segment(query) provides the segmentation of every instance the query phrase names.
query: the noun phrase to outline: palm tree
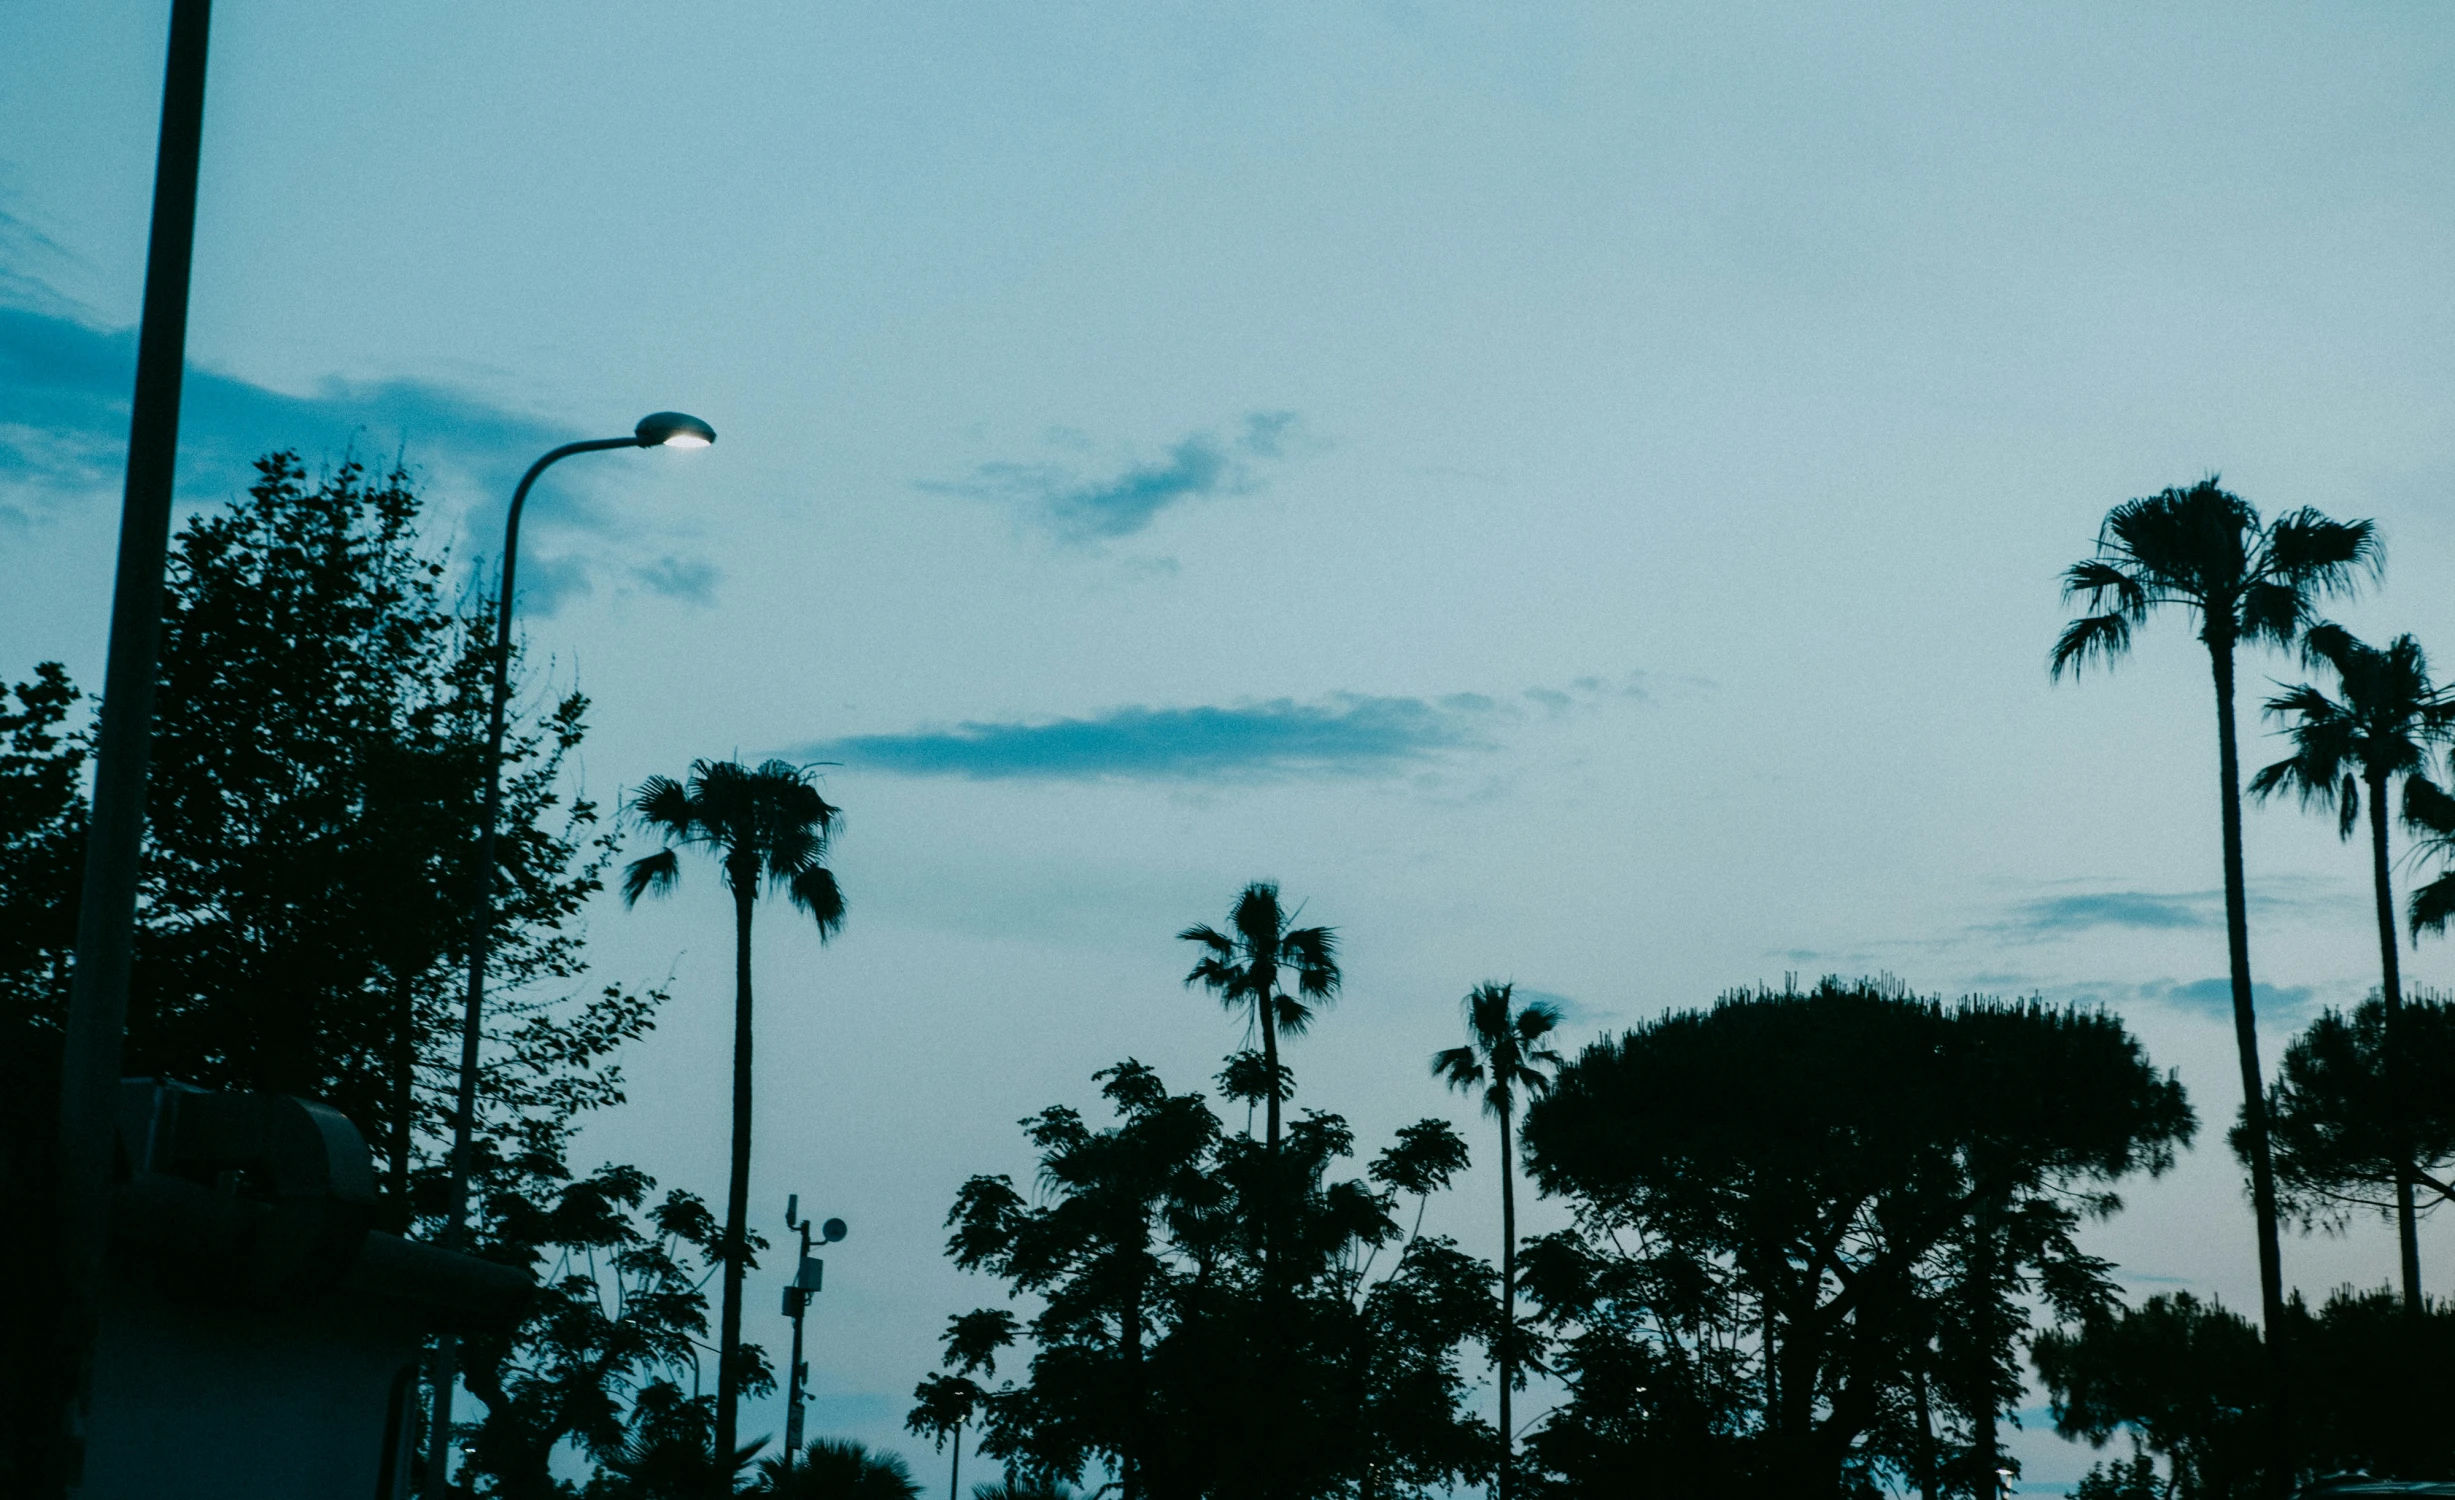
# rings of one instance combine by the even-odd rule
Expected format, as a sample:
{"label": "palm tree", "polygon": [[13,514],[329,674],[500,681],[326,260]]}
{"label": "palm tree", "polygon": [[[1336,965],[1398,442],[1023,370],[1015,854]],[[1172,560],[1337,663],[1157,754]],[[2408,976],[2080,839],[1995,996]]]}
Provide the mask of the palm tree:
{"label": "palm tree", "polygon": [[[1313,1016],[1312,1001],[1326,1004],[1335,998],[1341,983],[1334,928],[1320,926],[1290,929],[1276,882],[1258,881],[1247,885],[1231,912],[1229,933],[1199,923],[1178,933],[1179,940],[1198,944],[1203,952],[1184,983],[1209,988],[1227,1009],[1246,1009],[1261,1038],[1268,1082],[1266,1144],[1274,1161],[1280,1147],[1282,1076],[1277,1046],[1282,1035],[1302,1035]],[[1291,992],[1281,984],[1280,969],[1292,969],[1296,988]]]}
{"label": "palm tree", "polygon": [[1463,1093],[1481,1090],[1482,1109],[1499,1124],[1503,1235],[1501,1288],[1503,1313],[1499,1346],[1499,1424],[1503,1447],[1496,1494],[1499,1500],[1509,1500],[1514,1459],[1511,1399],[1517,1376],[1516,1326],[1514,1319],[1515,1253],[1513,1122],[1519,1100],[1544,1095],[1563,1059],[1542,1041],[1563,1019],[1557,1006],[1540,999],[1515,1007],[1512,984],[1487,982],[1478,986],[1463,1000],[1469,1043],[1442,1051],[1431,1060],[1432,1073]]}
{"label": "palm tree", "polygon": [[730,1171],[723,1249],[724,1273],[720,1324],[715,1451],[733,1452],[736,1435],[742,1281],[748,1257],[746,1231],[752,1119],[752,936],[754,908],[763,882],[815,921],[822,943],[840,929],[845,911],[843,895],[825,862],[840,810],[824,800],[805,770],[775,759],[751,769],[734,761],[693,763],[687,785],[658,775],[644,782],[628,808],[639,823],[661,835],[666,847],[628,865],[621,891],[627,906],[646,894],[667,895],[679,879],[679,847],[698,846],[717,859],[735,908],[736,985]]}
{"label": "palm tree", "polygon": [[2050,656],[2050,675],[2057,678],[2095,658],[2109,666],[2128,651],[2134,628],[2161,606],[2180,606],[2200,619],[2200,638],[2209,654],[2216,699],[2228,954],[2246,1140],[2251,1161],[2264,1320],[2272,1350],[2280,1343],[2284,1306],[2275,1188],[2258,1051],[2247,933],[2235,695],[2235,655],[2239,644],[2289,645],[2308,622],[2316,598],[2350,592],[2364,570],[2375,574],[2381,555],[2369,521],[2337,522],[2307,507],[2265,522],[2250,503],[2222,489],[2214,475],[2188,489],[2170,489],[2116,506],[2104,517],[2094,555],[2072,565],[2063,575],[2064,598],[2086,596],[2089,613],[2069,622]]}
{"label": "palm tree", "polygon": [[920,1489],[902,1455],[886,1450],[873,1450],[857,1440],[820,1437],[809,1442],[797,1461],[788,1455],[759,1460],[759,1480],[751,1494],[779,1496],[781,1500],[918,1500]]}
{"label": "palm tree", "polygon": [[2389,782],[2422,773],[2430,747],[2455,726],[2455,706],[2433,686],[2422,649],[2411,635],[2399,636],[2382,652],[2333,624],[2311,626],[2302,639],[2306,661],[2333,668],[2341,688],[2337,699],[2308,683],[2293,687],[2266,703],[2268,714],[2285,720],[2295,753],[2254,775],[2249,790],[2261,800],[2290,787],[2305,807],[2325,807],[2337,813],[2340,837],[2350,838],[2359,819],[2366,789],[2386,1031],[2386,1102],[2392,1149],[2397,1159],[2396,1210],[2404,1298],[2408,1311],[2421,1312],[2422,1302],[2403,1054],[2397,925],[2392,891],[2388,809]]}

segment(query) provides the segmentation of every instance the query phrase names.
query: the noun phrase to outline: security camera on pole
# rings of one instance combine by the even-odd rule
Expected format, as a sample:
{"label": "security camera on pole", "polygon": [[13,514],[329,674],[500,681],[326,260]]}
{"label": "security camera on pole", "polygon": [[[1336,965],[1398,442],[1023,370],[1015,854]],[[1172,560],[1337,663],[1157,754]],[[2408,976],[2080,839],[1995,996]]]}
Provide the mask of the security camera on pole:
{"label": "security camera on pole", "polygon": [[[782,1293],[782,1311],[793,1327],[783,1461],[788,1472],[794,1464],[803,1442],[803,1389],[807,1376],[807,1365],[803,1358],[803,1322],[809,1299],[822,1289],[823,1261],[811,1256],[813,1224],[798,1216],[798,1195],[788,1195],[786,1225],[800,1235],[800,1253],[795,1276]],[[816,1226],[820,1243],[832,1244],[844,1239],[848,1231],[843,1219],[831,1218]]]}

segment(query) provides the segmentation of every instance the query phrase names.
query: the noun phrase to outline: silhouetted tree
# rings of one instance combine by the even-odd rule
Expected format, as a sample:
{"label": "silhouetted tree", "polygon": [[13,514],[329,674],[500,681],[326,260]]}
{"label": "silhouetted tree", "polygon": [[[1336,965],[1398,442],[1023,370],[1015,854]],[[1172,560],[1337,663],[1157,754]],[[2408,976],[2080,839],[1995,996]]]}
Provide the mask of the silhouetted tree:
{"label": "silhouetted tree", "polygon": [[[500,1500],[557,1500],[569,1491],[551,1472],[551,1458],[564,1442],[617,1471],[646,1430],[631,1409],[637,1394],[657,1384],[697,1383],[698,1350],[707,1333],[705,1282],[718,1261],[717,1224],[698,1197],[678,1190],[645,1208],[655,1182],[634,1168],[616,1166],[564,1184],[557,1192],[497,1195],[489,1202],[480,1254],[531,1271],[540,1286],[520,1324],[508,1333],[474,1335],[465,1344],[467,1388],[484,1402],[487,1412],[468,1437],[464,1483]],[[752,1370],[755,1387],[771,1385],[762,1364]],[[706,1455],[704,1425],[700,1426],[697,1452]]]}
{"label": "silhouetted tree", "polygon": [[952,1442],[949,1500],[959,1500],[963,1429],[980,1415],[988,1394],[972,1376],[994,1376],[997,1352],[1013,1344],[1019,1328],[1012,1314],[1003,1309],[986,1309],[951,1317],[943,1338],[945,1371],[925,1376],[915,1389],[916,1404],[905,1420],[908,1431],[931,1436],[940,1449]]}
{"label": "silhouetted tree", "polygon": [[0,695],[0,1026],[59,1030],[65,1015],[85,837],[84,763],[88,748],[85,736],[66,722],[79,694],[58,662],[37,664],[32,681],[16,684],[14,708]]}
{"label": "silhouetted tree", "polygon": [[2361,642],[2337,625],[2320,623],[2303,634],[2304,658],[2334,670],[2342,696],[2333,699],[2315,685],[2301,684],[2268,701],[2266,711],[2285,722],[2295,753],[2261,770],[2250,782],[2251,793],[2262,800],[2284,788],[2294,790],[2303,805],[2335,811],[2340,835],[2349,839],[2360,818],[2366,791],[2386,1045],[2384,1088],[2390,1149],[2402,1162],[2393,1191],[2403,1287],[2407,1307],[2420,1311],[2422,1295],[2408,1125],[2412,1089],[2398,1053],[2403,1049],[2397,918],[2392,889],[2388,803],[2391,783],[2422,773],[2431,747],[2455,725],[2455,702],[2444,698],[2430,679],[2426,658],[2413,636],[2399,636],[2383,651]]}
{"label": "silhouetted tree", "polygon": [[[1280,1078],[1279,1038],[1304,1034],[1316,1005],[1333,1001],[1341,985],[1334,929],[1324,926],[1290,928],[1276,882],[1250,882],[1233,908],[1226,933],[1201,923],[1179,932],[1179,940],[1195,943],[1204,951],[1185,981],[1211,990],[1229,1010],[1245,1009],[1260,1038],[1267,1078]],[[1266,1093],[1266,1139],[1273,1154],[1280,1144],[1283,1089],[1274,1083]],[[1295,983],[1292,992],[1282,982],[1281,969],[1292,970]]]}
{"label": "silhouetted tree", "polygon": [[[1922,1345],[1947,1312],[1955,1340],[1942,1348],[1940,1401],[1967,1419],[1972,1463],[1988,1450],[1981,1415],[2017,1398],[2016,1358],[2034,1301],[2063,1318],[2085,1317],[2111,1297],[2104,1264],[2076,1247],[2078,1224],[2117,1205],[2105,1186],[2134,1171],[2162,1172],[2193,1127],[2179,1083],[2157,1073],[2113,1016],[1974,1000],[1949,1008],[1880,983],[1826,981],[1812,992],[1734,992],[1708,1011],[1675,1013],[1588,1048],[1528,1110],[1523,1135],[1537,1182],[1578,1201],[1579,1231],[1529,1247],[1527,1285],[1565,1342],[1571,1394],[1537,1451],[1595,1454],[1615,1428],[1634,1445],[1669,1444],[1695,1461],[1752,1429],[1740,1477],[1788,1497],[1840,1493],[1854,1478],[1914,1467],[1898,1416],[1926,1359]],[[1659,1413],[1631,1426],[1605,1405],[1654,1368],[1672,1375]]]}
{"label": "silhouetted tree", "polygon": [[1440,1052],[1432,1061],[1433,1072],[1456,1090],[1480,1093],[1482,1108],[1499,1126],[1502,1215],[1501,1320],[1497,1345],[1499,1424],[1502,1449],[1495,1493],[1499,1500],[1510,1500],[1515,1449],[1511,1410],[1513,1392],[1522,1384],[1515,1318],[1516,1254],[1513,1122],[1520,1100],[1541,1097],[1562,1059],[1543,1042],[1561,1020],[1557,1006],[1539,999],[1516,1007],[1511,983],[1485,982],[1464,998],[1469,1043]]}
{"label": "silhouetted tree", "polygon": [[[2275,1149],[2282,1207],[2309,1228],[2341,1229],[2353,1210],[2394,1213],[2398,1180],[2417,1182],[2437,1201],[2455,1201],[2455,1096],[2441,1085],[2413,1091],[2411,1108],[2390,1119],[2386,1086],[2388,1051],[2383,1003],[2373,996],[2350,1013],[2327,1009],[2287,1045],[2271,1095]],[[2403,1005],[2401,1055],[2412,1078],[2440,1082],[2455,1077],[2455,1002],[2428,990],[2418,990]]]}
{"label": "silhouetted tree", "polygon": [[826,802],[803,769],[774,759],[755,767],[701,760],[693,764],[687,785],[658,775],[643,783],[629,806],[633,818],[665,840],[665,847],[628,865],[621,892],[627,905],[645,894],[668,894],[678,881],[680,847],[699,847],[717,860],[734,907],[736,988],[732,1086],[731,1154],[724,1242],[715,1450],[726,1453],[735,1447],[737,1406],[744,1373],[739,1367],[742,1279],[750,1260],[746,1223],[752,1141],[753,1012],[752,953],[753,915],[762,883],[812,919],[822,942],[840,929],[846,907],[834,875],[825,863],[840,810]]}
{"label": "silhouetted tree", "polygon": [[2094,555],[2068,568],[2062,584],[2066,600],[2085,596],[2089,613],[2069,623],[2049,658],[2052,676],[2078,670],[2093,658],[2110,665],[2129,651],[2133,630],[2159,608],[2178,607],[2197,617],[2211,664],[2217,710],[2223,867],[2233,1011],[2261,1268],[2263,1315],[2271,1325],[2281,1316],[2284,1297],[2275,1190],[2258,1051],[2247,929],[2235,696],[2236,651],[2241,644],[2288,646],[2309,622],[2316,599],[2350,591],[2364,568],[2375,573],[2381,555],[2371,522],[2337,522],[2307,507],[2265,522],[2250,503],[2222,489],[2214,476],[2187,489],[2172,488],[2113,507],[2102,523]]}
{"label": "silhouetted tree", "polygon": [[853,1439],[821,1438],[813,1439],[790,1466],[779,1456],[758,1461],[759,1479],[753,1493],[782,1497],[786,1500],[916,1500],[921,1492],[901,1454],[871,1449]]}
{"label": "silhouetted tree", "polygon": [[[1099,1075],[1117,1123],[1095,1130],[1070,1109],[1057,1106],[1023,1122],[1039,1156],[1039,1195],[1029,1199],[1004,1175],[966,1182],[949,1216],[951,1257],[1039,1300],[1027,1378],[983,1393],[980,1454],[1007,1462],[1010,1479],[1073,1481],[1097,1464],[1128,1494],[1168,1500],[1223,1494],[1411,1496],[1488,1475],[1495,1447],[1490,1429],[1465,1410],[1459,1349],[1495,1337],[1489,1269],[1443,1240],[1402,1237],[1391,1214],[1402,1198],[1438,1191],[1464,1162],[1463,1145],[1442,1121],[1411,1126],[1360,1182],[1332,1175],[1354,1146],[1343,1120],[1308,1110],[1288,1125],[1277,1156],[1250,1136],[1224,1132],[1200,1095],[1171,1095],[1149,1069],[1128,1061]],[[1260,1202],[1274,1194],[1281,1286],[1266,1291],[1260,1255]],[[998,1338],[1015,1326],[987,1309],[969,1316]],[[1376,1252],[1395,1246],[1395,1263],[1375,1281]]]}
{"label": "silhouetted tree", "polygon": [[2283,1419],[2295,1421],[2300,1455],[2299,1476],[2362,1472],[2385,1480],[2442,1480],[2455,1475],[2455,1434],[2442,1415],[2455,1397],[2455,1308],[2442,1303],[2413,1314],[2394,1291],[2357,1292],[2344,1287],[2313,1314],[2297,1296],[2288,1303],[2289,1417],[2280,1415],[2270,1393],[2259,1331],[2220,1305],[2181,1292],[2154,1296],[2137,1310],[2114,1309],[2038,1339],[2034,1352],[2059,1432],[2100,1445],[2124,1429],[2141,1448],[2164,1459],[2177,1500],[2240,1500],[2276,1485],[2265,1467],[2273,1446],[2264,1429]]}

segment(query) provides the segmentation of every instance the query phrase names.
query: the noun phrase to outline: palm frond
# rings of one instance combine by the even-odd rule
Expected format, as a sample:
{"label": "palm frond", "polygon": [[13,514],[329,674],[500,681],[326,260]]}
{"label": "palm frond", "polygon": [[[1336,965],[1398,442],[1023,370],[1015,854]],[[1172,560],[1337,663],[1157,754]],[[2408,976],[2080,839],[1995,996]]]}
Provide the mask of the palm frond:
{"label": "palm frond", "polygon": [[2407,826],[2429,836],[2432,843],[2455,839],[2455,798],[2427,776],[2413,775],[2405,780],[2402,818]]}
{"label": "palm frond", "polygon": [[2078,618],[2070,622],[2059,636],[2050,656],[2050,678],[2058,680],[2068,669],[2075,678],[2092,658],[2109,667],[2129,649],[2133,621],[2121,613],[2106,613]]}
{"label": "palm frond", "polygon": [[2383,547],[2372,520],[2337,521],[2308,506],[2279,517],[2267,529],[2267,552],[2273,572],[2309,595],[2326,596],[2352,592],[2365,578],[2374,579],[2383,571]]}
{"label": "palm frond", "polygon": [[629,812],[641,825],[657,829],[676,839],[689,839],[697,830],[697,811],[688,790],[671,778],[656,774],[643,782],[628,804]]}
{"label": "palm frond", "polygon": [[823,866],[812,865],[792,875],[786,885],[786,893],[792,904],[813,919],[823,944],[841,930],[846,908],[843,894],[833,872]]}
{"label": "palm frond", "polygon": [[1469,1047],[1462,1046],[1441,1050],[1431,1060],[1431,1073],[1453,1088],[1463,1091],[1471,1089],[1485,1081],[1485,1069],[1475,1050]]}
{"label": "palm frond", "polygon": [[1235,945],[1228,937],[1206,924],[1196,924],[1181,931],[1176,935],[1177,941],[1194,942],[1202,945],[1221,958],[1232,957]]}
{"label": "palm frond", "polygon": [[1307,997],[1326,1000],[1335,996],[1341,985],[1341,975],[1336,959],[1336,938],[1334,929],[1322,925],[1288,931],[1279,938],[1278,946],[1280,959],[1297,970],[1299,992]]}
{"label": "palm frond", "polygon": [[2424,931],[2443,934],[2450,916],[2455,916],[2455,871],[2449,871],[2413,891],[2408,907],[2409,927],[2412,935],[2416,940]]}
{"label": "palm frond", "polygon": [[642,895],[652,894],[660,897],[670,893],[678,882],[679,863],[676,850],[666,848],[632,862],[626,867],[620,893],[626,906],[634,906]]}
{"label": "palm frond", "polygon": [[2260,581],[2242,588],[2236,611],[2236,628],[2239,638],[2248,641],[2261,641],[2282,645],[2291,643],[2307,620],[2308,598],[2303,589],[2286,582]]}

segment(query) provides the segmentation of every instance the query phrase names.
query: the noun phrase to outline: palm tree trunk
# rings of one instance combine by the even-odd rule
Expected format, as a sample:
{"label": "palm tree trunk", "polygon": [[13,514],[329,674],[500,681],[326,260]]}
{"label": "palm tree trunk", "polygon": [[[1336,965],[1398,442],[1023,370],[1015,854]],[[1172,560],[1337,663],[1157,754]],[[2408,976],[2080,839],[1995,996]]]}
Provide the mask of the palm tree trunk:
{"label": "palm tree trunk", "polygon": [[[2286,1412],[2285,1313],[2277,1203],[2257,1036],[2248,942],[2239,765],[2235,709],[2234,644],[2230,634],[2218,634],[2220,617],[2212,611],[2208,638],[2216,700],[2220,756],[2222,839],[2229,965],[2246,1145],[2251,1162],[2270,1404],[2268,1430],[2272,1446],[2267,1484],[2269,1492],[2281,1496],[2291,1479],[2289,1422]],[[2220,624],[2233,623],[2227,613]]]}
{"label": "palm tree trunk", "polygon": [[960,1500],[959,1483],[960,1461],[963,1438],[963,1423],[957,1422],[953,1435],[953,1453],[950,1468],[950,1500]]}
{"label": "palm tree trunk", "polygon": [[1281,1104],[1277,1089],[1279,1060],[1278,1041],[1276,1034],[1273,987],[1266,982],[1256,1002],[1260,1024],[1269,1089],[1266,1101],[1266,1140],[1271,1162],[1276,1163],[1281,1139]]}
{"label": "palm tree trunk", "polygon": [[1509,1500],[1512,1489],[1514,1458],[1514,1428],[1512,1424],[1512,1391],[1515,1373],[1514,1305],[1515,1230],[1510,1115],[1505,1105],[1500,1115],[1503,1237],[1502,1252],[1502,1320],[1498,1412],[1502,1449],[1495,1500]]}
{"label": "palm tree trunk", "polygon": [[2373,852],[2374,889],[2382,968],[2382,998],[2385,1022],[2385,1080],[2391,1151],[2395,1154],[2397,1222],[2401,1274],[2406,1312],[2418,1314],[2424,1311],[2414,1198],[2413,1153],[2406,1108],[2401,1017],[2398,939],[2393,901],[2385,775],[2367,777]]}
{"label": "palm tree trunk", "polygon": [[752,931],[756,871],[733,882],[736,908],[736,1010],[733,1058],[731,1156],[724,1238],[725,1253],[719,1347],[715,1458],[721,1483],[730,1491],[730,1466],[736,1446],[742,1292],[746,1258],[746,1216],[751,1148],[752,1069]]}

